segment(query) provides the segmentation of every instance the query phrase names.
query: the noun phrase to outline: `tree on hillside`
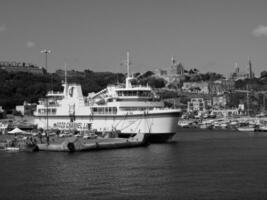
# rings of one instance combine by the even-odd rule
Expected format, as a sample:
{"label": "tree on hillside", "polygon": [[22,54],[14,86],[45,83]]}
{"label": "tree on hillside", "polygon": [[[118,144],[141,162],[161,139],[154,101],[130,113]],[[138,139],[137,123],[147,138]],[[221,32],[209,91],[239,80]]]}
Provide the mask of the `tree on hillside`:
{"label": "tree on hillside", "polygon": [[261,79],[262,78],[266,78],[267,76],[267,71],[262,71],[260,74]]}
{"label": "tree on hillside", "polygon": [[165,87],[166,81],[164,79],[160,78],[151,77],[148,81],[148,84],[153,88],[161,88]]}
{"label": "tree on hillside", "polygon": [[[64,90],[63,89],[61,84],[65,77],[60,76],[56,73],[52,74],[47,73],[45,74],[35,74],[23,72],[16,73],[14,72],[11,73],[4,70],[0,70],[0,85],[1,83],[0,92],[0,106],[2,106],[6,109],[10,109],[15,107],[15,105],[21,105],[25,101],[33,103],[37,103],[39,98],[43,98],[46,94],[48,90],[60,91]],[[72,82],[82,84],[83,94],[86,95],[90,92],[95,92],[103,89],[109,84],[114,84],[118,82],[123,82],[125,76],[122,74],[117,74],[109,72],[94,72],[90,70],[85,70],[85,72],[77,73],[77,76],[74,75],[68,78],[68,82]]]}
{"label": "tree on hillside", "polygon": [[147,78],[146,78],[139,80],[140,84],[143,85],[147,85],[147,84],[153,88],[160,88],[165,87],[166,81],[164,79],[155,77],[149,77]]}

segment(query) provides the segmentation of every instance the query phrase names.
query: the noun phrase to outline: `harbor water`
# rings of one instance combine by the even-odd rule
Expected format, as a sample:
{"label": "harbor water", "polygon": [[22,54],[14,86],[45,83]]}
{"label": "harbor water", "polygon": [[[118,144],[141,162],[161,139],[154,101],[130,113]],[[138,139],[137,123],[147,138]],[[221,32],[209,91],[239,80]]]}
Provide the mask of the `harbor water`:
{"label": "harbor water", "polygon": [[156,199],[267,199],[267,134],[244,133],[227,131],[209,131],[181,129],[172,142],[161,144],[152,144],[147,147],[143,147],[127,149],[108,150],[78,153],[62,153],[40,152],[36,153],[24,152],[0,152],[0,199],[19,199],[32,200],[68,199]]}

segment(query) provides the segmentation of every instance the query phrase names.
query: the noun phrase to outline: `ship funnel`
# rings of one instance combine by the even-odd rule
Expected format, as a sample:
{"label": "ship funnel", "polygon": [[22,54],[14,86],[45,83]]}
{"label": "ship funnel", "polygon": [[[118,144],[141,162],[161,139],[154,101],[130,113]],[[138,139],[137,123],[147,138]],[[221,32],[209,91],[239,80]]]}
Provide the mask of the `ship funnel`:
{"label": "ship funnel", "polygon": [[127,67],[127,77],[130,77],[130,64],[129,55],[129,51],[127,51],[127,59],[126,63]]}

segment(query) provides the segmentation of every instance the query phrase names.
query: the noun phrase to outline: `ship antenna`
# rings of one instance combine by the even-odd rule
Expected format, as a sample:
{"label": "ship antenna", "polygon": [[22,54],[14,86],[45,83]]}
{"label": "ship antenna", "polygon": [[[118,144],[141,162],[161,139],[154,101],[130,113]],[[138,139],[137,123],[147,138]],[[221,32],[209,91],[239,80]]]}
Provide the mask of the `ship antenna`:
{"label": "ship antenna", "polygon": [[127,64],[126,62],[127,66],[127,77],[130,77],[130,66],[129,55],[129,51],[127,51]]}
{"label": "ship antenna", "polygon": [[65,62],[65,84],[67,84],[67,66]]}
{"label": "ship antenna", "polygon": [[129,57],[129,53],[127,50],[127,63],[126,61],[127,69],[127,73],[126,84],[126,88],[131,88],[132,86],[130,80],[131,80],[130,71],[130,64]]}
{"label": "ship antenna", "polygon": [[65,62],[65,95],[67,95],[67,64]]}

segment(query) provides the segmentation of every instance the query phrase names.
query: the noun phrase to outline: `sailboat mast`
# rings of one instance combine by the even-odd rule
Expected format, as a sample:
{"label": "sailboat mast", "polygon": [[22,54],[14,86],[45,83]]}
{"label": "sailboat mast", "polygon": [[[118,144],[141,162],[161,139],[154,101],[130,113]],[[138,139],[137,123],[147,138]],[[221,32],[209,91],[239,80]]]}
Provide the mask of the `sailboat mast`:
{"label": "sailboat mast", "polygon": [[65,62],[65,84],[67,84],[67,67]]}
{"label": "sailboat mast", "polygon": [[65,62],[65,94],[67,97],[67,65]]}
{"label": "sailboat mast", "polygon": [[248,117],[250,113],[249,112],[250,108],[249,101],[249,88],[247,84],[247,107]]}
{"label": "sailboat mast", "polygon": [[129,55],[129,51],[127,51],[127,59],[126,63],[127,67],[127,77],[130,77],[130,66]]}

